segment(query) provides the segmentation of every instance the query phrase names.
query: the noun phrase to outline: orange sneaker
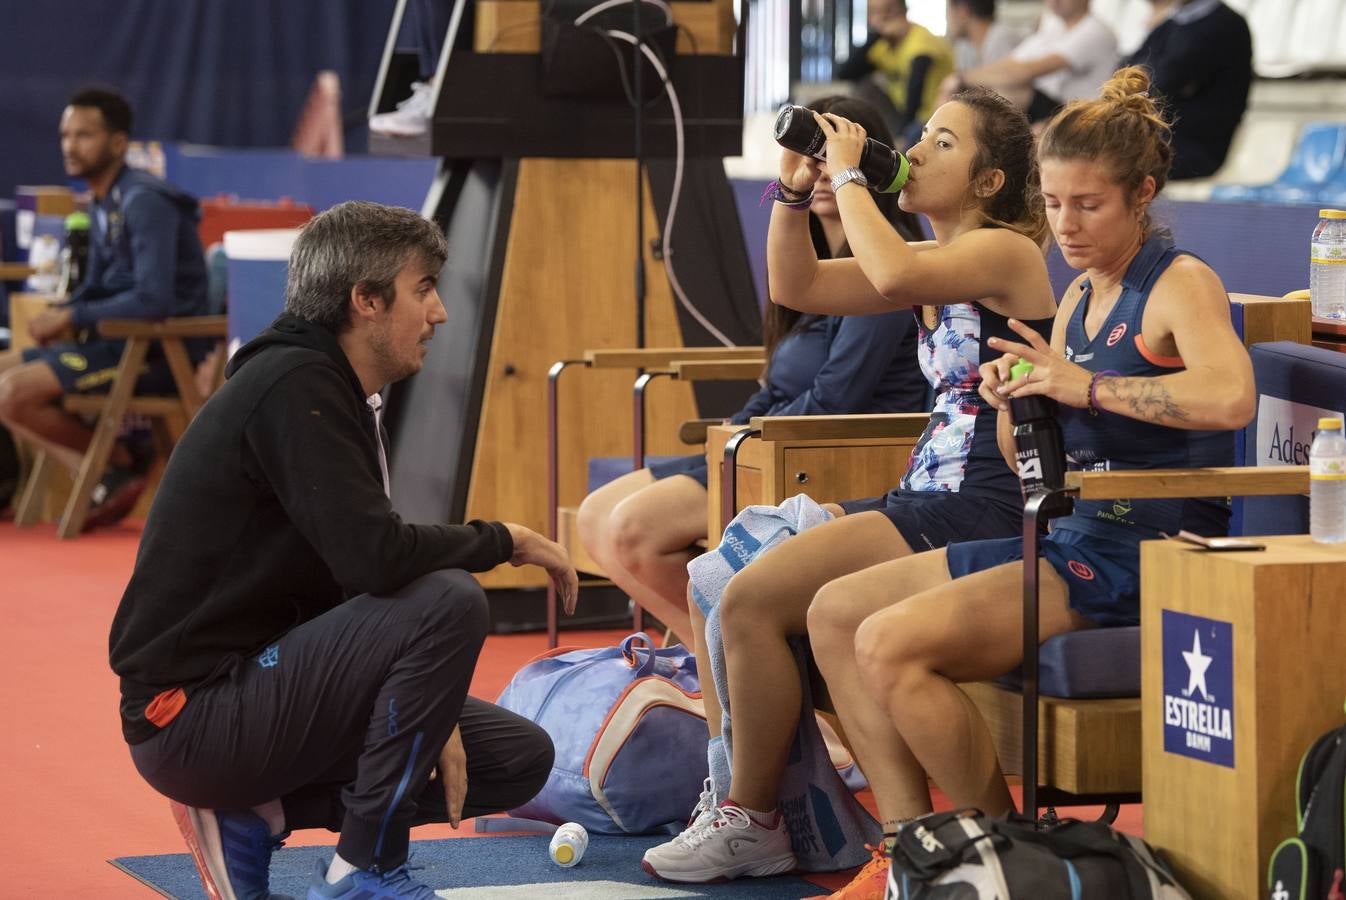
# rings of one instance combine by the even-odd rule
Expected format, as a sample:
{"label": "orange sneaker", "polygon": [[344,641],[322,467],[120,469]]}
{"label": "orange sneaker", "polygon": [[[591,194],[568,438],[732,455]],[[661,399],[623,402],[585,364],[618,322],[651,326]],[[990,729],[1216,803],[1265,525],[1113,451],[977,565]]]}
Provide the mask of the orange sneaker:
{"label": "orange sneaker", "polygon": [[852,881],[835,893],[826,896],[820,895],[809,900],[883,900],[886,888],[890,862],[890,857],[879,848],[866,844],[866,848],[872,852],[872,859],[862,867]]}

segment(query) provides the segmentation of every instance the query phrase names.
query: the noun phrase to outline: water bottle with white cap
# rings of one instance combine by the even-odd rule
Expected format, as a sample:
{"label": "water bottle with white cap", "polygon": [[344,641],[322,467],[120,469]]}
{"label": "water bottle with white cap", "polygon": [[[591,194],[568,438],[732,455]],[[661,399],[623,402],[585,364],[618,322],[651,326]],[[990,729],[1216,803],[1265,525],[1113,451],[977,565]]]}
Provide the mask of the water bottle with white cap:
{"label": "water bottle with white cap", "polygon": [[1319,420],[1317,431],[1310,446],[1310,533],[1313,541],[1325,543],[1340,543],[1346,540],[1346,439],[1343,435],[1343,423],[1340,417],[1324,417]]}
{"label": "water bottle with white cap", "polygon": [[1320,220],[1314,231],[1311,244],[1310,293],[1312,312],[1313,316],[1337,319],[1346,319],[1346,211],[1324,208],[1320,213]]}
{"label": "water bottle with white cap", "polygon": [[581,824],[571,822],[561,825],[553,835],[549,847],[550,858],[558,865],[570,868],[580,862],[588,845],[588,833]]}

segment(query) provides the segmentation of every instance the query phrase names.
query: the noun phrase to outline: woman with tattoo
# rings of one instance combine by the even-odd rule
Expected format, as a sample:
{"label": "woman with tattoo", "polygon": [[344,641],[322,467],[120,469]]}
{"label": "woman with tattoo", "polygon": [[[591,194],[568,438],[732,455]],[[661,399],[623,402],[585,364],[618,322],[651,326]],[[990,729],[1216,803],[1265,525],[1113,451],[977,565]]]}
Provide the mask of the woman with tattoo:
{"label": "woman with tattoo", "polygon": [[[1048,340],[1020,323],[1010,323],[1022,340],[991,339],[1004,356],[981,367],[983,398],[1000,410],[998,438],[1007,460],[1014,459],[1007,411],[1009,398],[1040,394],[1056,400],[1067,452],[1077,468],[1115,470],[1233,465],[1234,435],[1254,414],[1254,387],[1249,357],[1231,325],[1228,295],[1216,274],[1199,259],[1179,252],[1149,221],[1149,204],[1165,183],[1171,162],[1170,129],[1149,94],[1149,78],[1141,68],[1115,72],[1098,99],[1071,103],[1049,123],[1039,146],[1041,181],[1049,222],[1068,263],[1085,271],[1066,291]],[[813,652],[838,707],[841,722],[892,830],[898,821],[930,811],[927,775],[945,791],[954,805],[1003,814],[1013,806],[986,723],[957,683],[995,678],[1021,664],[1022,544],[1016,539],[965,542],[872,567],[823,586],[807,615]],[[1136,624],[1139,620],[1139,542],[1184,528],[1208,535],[1225,533],[1230,510],[1223,498],[1080,502],[1042,541],[1040,639],[1076,629]],[[1020,358],[1034,364],[1031,373],[1013,379],[1009,369]]]}

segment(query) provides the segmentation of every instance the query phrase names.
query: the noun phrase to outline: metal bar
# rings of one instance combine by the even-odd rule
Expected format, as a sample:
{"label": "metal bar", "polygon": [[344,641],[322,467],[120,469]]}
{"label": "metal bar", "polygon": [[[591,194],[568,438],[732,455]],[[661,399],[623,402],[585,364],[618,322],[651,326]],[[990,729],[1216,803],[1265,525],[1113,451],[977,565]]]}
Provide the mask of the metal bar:
{"label": "metal bar", "polygon": [[[662,376],[672,377],[673,373],[666,371],[653,371],[640,374],[635,381],[633,391],[633,471],[638,471],[644,468],[646,455],[645,448],[646,439],[645,418],[645,397],[646,389],[653,380]],[[644,625],[643,610],[632,597],[632,631],[642,631]]]}
{"label": "metal bar", "polygon": [[645,467],[645,448],[646,440],[645,417],[645,395],[648,385],[655,379],[662,376],[671,377],[673,373],[666,371],[652,371],[641,374],[634,382],[633,395],[633,471],[637,471]]}
{"label": "metal bar", "polygon": [[721,518],[722,534],[736,514],[736,460],[739,449],[746,440],[760,435],[760,429],[752,428],[745,428],[732,436],[726,443],[723,451],[721,485]]}
{"label": "metal bar", "polygon": [[[584,360],[559,360],[548,371],[547,402],[548,467],[547,472],[548,507],[548,538],[555,542],[559,536],[559,377],[564,370],[573,365],[589,365]],[[548,649],[554,649],[558,644],[557,598],[555,586],[550,577],[547,581],[547,623]]]}
{"label": "metal bar", "polygon": [[1055,806],[1105,806],[1127,804],[1139,804],[1143,795],[1139,792],[1097,793],[1088,793],[1078,794],[1044,785],[1038,787],[1037,798],[1040,807]]}
{"label": "metal bar", "polygon": [[1061,514],[1070,504],[1057,502],[1078,493],[1074,488],[1059,488],[1035,492],[1025,503],[1023,523],[1023,632],[1022,675],[1023,717],[1022,750],[1023,814],[1036,822],[1040,802],[1038,780],[1039,758],[1038,730],[1039,708],[1039,610],[1040,590],[1038,565],[1040,520]]}

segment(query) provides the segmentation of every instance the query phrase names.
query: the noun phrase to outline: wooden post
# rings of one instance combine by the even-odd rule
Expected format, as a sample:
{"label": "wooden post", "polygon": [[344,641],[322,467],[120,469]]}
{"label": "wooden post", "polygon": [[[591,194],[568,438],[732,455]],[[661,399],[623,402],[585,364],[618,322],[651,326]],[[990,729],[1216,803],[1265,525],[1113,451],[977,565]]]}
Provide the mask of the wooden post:
{"label": "wooden post", "polygon": [[[511,218],[465,517],[505,518],[544,533],[548,530],[546,481],[547,441],[547,369],[557,360],[576,357],[588,349],[634,347],[636,324],[631,289],[634,254],[634,161],[625,160],[565,159],[522,159]],[[576,506],[585,495],[587,459],[632,454],[629,410],[633,373],[629,370],[575,372],[560,385],[559,504]],[[677,423],[698,416],[690,384],[668,381],[651,390],[647,430],[651,455],[686,452],[677,439]],[[647,247],[647,344],[675,348],[683,343],[665,270]],[[501,567],[478,577],[490,588],[542,586],[546,577],[537,567]],[[645,211],[647,235],[658,233],[648,190]]]}
{"label": "wooden post", "polygon": [[1295,782],[1300,757],[1314,739],[1343,722],[1346,670],[1341,664],[1340,623],[1346,610],[1346,546],[1314,544],[1306,535],[1256,538],[1268,545],[1265,551],[1212,553],[1177,542],[1153,541],[1142,544],[1142,667],[1143,783],[1146,839],[1167,853],[1182,884],[1197,898],[1253,898],[1264,895],[1267,864],[1275,845],[1296,833]]}

